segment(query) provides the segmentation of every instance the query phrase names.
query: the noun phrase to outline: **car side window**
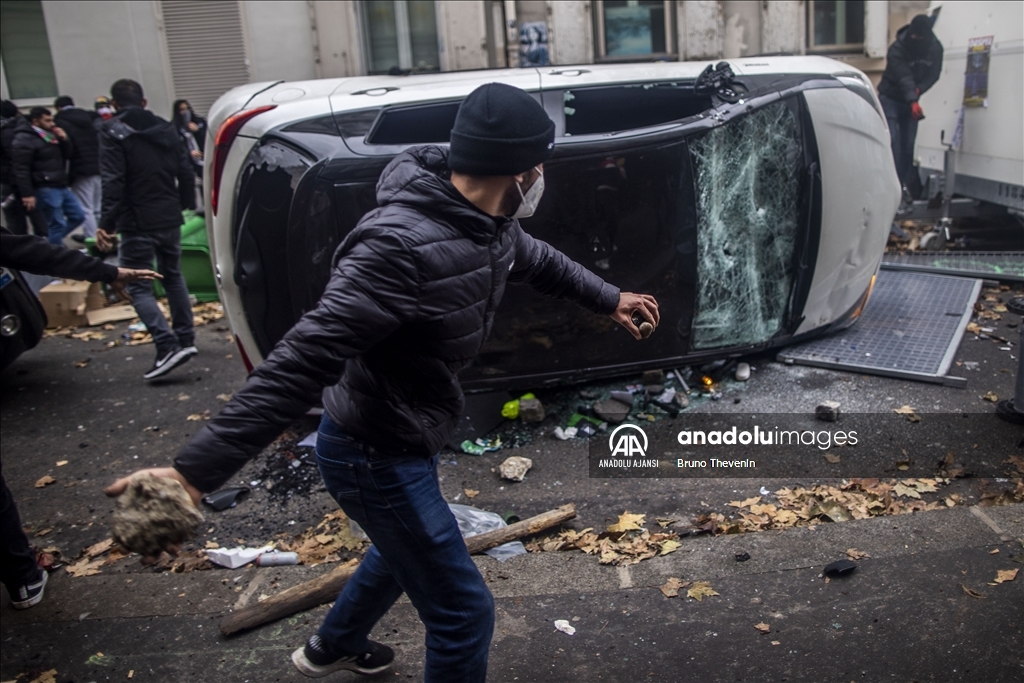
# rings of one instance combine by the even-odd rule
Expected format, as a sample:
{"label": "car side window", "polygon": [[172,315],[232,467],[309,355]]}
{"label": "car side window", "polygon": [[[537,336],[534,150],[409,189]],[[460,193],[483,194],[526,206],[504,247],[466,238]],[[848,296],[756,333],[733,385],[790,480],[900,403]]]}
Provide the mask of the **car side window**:
{"label": "car side window", "polygon": [[692,343],[694,349],[712,349],[763,342],[771,338],[783,325],[794,276],[794,252],[797,245],[801,177],[803,161],[798,120],[790,101],[773,103],[690,139],[696,189],[698,269],[696,314],[693,322]]}

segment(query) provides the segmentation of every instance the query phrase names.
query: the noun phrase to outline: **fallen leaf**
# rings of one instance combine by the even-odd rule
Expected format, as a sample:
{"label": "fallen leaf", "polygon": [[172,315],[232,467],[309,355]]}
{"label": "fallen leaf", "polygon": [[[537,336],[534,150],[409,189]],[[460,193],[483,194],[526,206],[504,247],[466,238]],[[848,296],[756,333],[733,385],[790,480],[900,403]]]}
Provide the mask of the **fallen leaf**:
{"label": "fallen leaf", "polygon": [[472,489],[464,488],[464,494],[470,499],[474,498],[479,495],[480,491]]}
{"label": "fallen leaf", "polygon": [[107,538],[107,539],[100,541],[85,549],[84,553],[87,558],[94,558],[107,552],[113,547],[114,543],[113,538]]}
{"label": "fallen leaf", "polygon": [[846,550],[846,554],[850,560],[858,560],[871,557],[868,553],[859,550],[855,548],[851,548]]}
{"label": "fallen leaf", "polygon": [[103,559],[90,560],[88,557],[74,564],[66,566],[67,573],[74,577],[85,577],[100,574],[100,568],[104,563]]}
{"label": "fallen leaf", "polygon": [[37,488],[42,488],[54,483],[58,480],[49,475],[45,475],[36,481],[34,486]]}
{"label": "fallen leaf", "polygon": [[666,555],[678,549],[681,545],[679,542],[673,539],[669,539],[662,542],[660,555]]}
{"label": "fallen leaf", "polygon": [[190,396],[186,394],[182,393],[177,398],[178,401],[186,401],[190,399]]}
{"label": "fallen leaf", "polygon": [[220,548],[220,544],[214,541],[206,541],[205,544],[205,548],[210,549],[216,549]]}
{"label": "fallen leaf", "polygon": [[700,602],[705,597],[721,595],[718,592],[714,591],[709,582],[702,581],[694,583],[692,587],[687,592],[688,597],[690,597]]}
{"label": "fallen leaf", "polygon": [[56,466],[60,467],[63,466],[67,465],[69,461],[67,460],[56,461]]}
{"label": "fallen leaf", "polygon": [[645,518],[645,514],[632,514],[627,511],[620,515],[617,523],[607,527],[607,531],[613,533],[624,532],[634,530],[641,530]]}
{"label": "fallen leaf", "polygon": [[762,496],[757,496],[741,501],[733,501],[728,503],[729,507],[741,508],[750,507],[760,502]]}
{"label": "fallen leaf", "polygon": [[973,598],[979,599],[983,599],[985,596],[981,593],[974,590],[961,583],[960,582],[960,586],[965,594]]}
{"label": "fallen leaf", "polygon": [[197,413],[187,416],[187,421],[198,421],[209,420],[211,416],[211,412],[209,410],[205,410],[201,413]]}
{"label": "fallen leaf", "polygon": [[77,368],[85,368],[89,363],[91,359],[89,358],[85,358],[74,362],[74,366]]}
{"label": "fallen leaf", "polygon": [[771,641],[771,645],[774,646],[782,645],[781,644],[781,642],[776,640],[775,641]]}
{"label": "fallen leaf", "polygon": [[908,497],[920,499],[920,493],[914,488],[902,483],[897,483],[893,488],[893,492],[898,496]]}
{"label": "fallen leaf", "polygon": [[992,555],[998,554],[1001,551],[997,548],[990,551],[989,554]]}
{"label": "fallen leaf", "polygon": [[1015,580],[1015,579],[1020,569],[1016,569],[998,570],[996,578],[994,580],[995,583],[1000,584],[1006,582]]}
{"label": "fallen leaf", "polygon": [[754,628],[761,632],[763,634],[770,634],[771,628],[769,624],[762,622],[754,625]]}
{"label": "fallen leaf", "polygon": [[690,585],[690,582],[685,582],[676,577],[670,577],[666,582],[666,583],[659,587],[661,591],[666,598],[677,597],[680,589]]}
{"label": "fallen leaf", "polygon": [[989,391],[982,396],[982,399],[990,402],[995,403],[999,401],[999,396],[995,392]]}
{"label": "fallen leaf", "polygon": [[916,412],[914,408],[909,405],[904,405],[899,408],[893,409],[893,412],[897,414],[904,415],[909,422],[921,422],[921,417]]}
{"label": "fallen leaf", "polygon": [[56,683],[57,669],[51,669],[41,673],[35,678],[29,683]]}
{"label": "fallen leaf", "polygon": [[836,464],[841,461],[841,457],[837,455],[827,453],[824,456],[827,461],[832,464]]}
{"label": "fallen leaf", "polygon": [[233,398],[233,393],[223,393],[217,395],[216,398],[221,401],[228,402]]}

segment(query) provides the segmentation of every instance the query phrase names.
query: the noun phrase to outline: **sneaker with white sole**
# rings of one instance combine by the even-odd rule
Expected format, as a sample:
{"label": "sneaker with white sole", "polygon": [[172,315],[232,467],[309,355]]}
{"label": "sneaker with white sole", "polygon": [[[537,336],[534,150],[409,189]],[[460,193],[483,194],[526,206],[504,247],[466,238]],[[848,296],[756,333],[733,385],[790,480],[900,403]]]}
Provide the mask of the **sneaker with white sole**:
{"label": "sneaker with white sole", "polygon": [[[144,378],[148,380],[157,378],[162,376],[188,361],[196,353],[180,347],[176,347],[164,353],[159,352],[151,369],[144,374]],[[188,347],[194,350],[196,347]]]}
{"label": "sneaker with white sole", "polygon": [[394,658],[393,650],[389,647],[371,640],[368,644],[367,651],[359,655],[337,657],[328,653],[319,636],[314,634],[306,644],[292,653],[292,660],[299,672],[308,677],[322,677],[339,670],[345,670],[366,675],[379,673],[390,667]]}
{"label": "sneaker with white sole", "polygon": [[196,346],[192,345],[182,347],[182,352],[186,353],[190,357],[198,354],[198,350]]}
{"label": "sneaker with white sole", "polygon": [[48,572],[40,568],[39,572],[41,576],[33,581],[18,587],[16,591],[11,595],[12,606],[16,609],[21,610],[27,609],[41,602],[48,579]]}

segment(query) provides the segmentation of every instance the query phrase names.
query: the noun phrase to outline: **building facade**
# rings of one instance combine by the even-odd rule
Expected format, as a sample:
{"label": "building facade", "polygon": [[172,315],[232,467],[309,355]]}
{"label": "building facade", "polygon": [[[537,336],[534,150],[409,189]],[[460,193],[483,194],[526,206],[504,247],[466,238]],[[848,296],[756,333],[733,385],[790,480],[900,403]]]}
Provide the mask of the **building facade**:
{"label": "building facade", "polygon": [[497,68],[661,60],[708,60],[776,53],[821,53],[846,61],[877,79],[883,70],[886,48],[899,28],[928,7],[928,2],[869,0],[503,0],[109,0],[66,2],[50,0],[4,0],[0,7],[0,94],[21,106],[50,105],[57,95],[69,95],[86,107],[118,78],[132,78],[143,84],[151,109],[169,117],[172,100],[185,97],[203,114],[219,95],[234,86],[250,82]]}

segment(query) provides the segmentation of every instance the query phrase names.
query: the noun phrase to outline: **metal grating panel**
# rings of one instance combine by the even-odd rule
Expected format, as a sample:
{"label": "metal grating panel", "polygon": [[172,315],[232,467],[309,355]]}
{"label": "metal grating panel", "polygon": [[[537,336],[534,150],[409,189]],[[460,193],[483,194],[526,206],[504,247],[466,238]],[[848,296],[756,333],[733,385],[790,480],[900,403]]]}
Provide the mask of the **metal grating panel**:
{"label": "metal grating panel", "polygon": [[945,377],[970,317],[981,286],[981,280],[920,273],[881,270],[873,293],[861,317],[852,327],[829,336],[785,349],[779,353],[778,360],[806,365],[963,386],[963,378]]}
{"label": "metal grating panel", "polygon": [[883,268],[891,270],[900,270],[992,279],[1007,282],[1024,282],[1024,252],[920,252],[899,254],[895,253],[886,253],[883,258]]}

